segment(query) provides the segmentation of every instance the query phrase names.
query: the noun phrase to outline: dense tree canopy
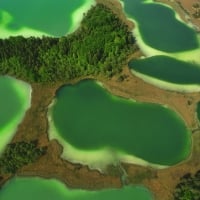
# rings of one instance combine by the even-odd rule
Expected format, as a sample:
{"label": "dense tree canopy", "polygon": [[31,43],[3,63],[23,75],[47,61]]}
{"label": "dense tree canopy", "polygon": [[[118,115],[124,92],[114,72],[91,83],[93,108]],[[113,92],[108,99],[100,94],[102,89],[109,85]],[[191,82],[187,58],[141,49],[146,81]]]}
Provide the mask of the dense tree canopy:
{"label": "dense tree canopy", "polygon": [[128,55],[136,49],[137,49],[134,38],[126,25],[109,9],[103,5],[99,4],[92,7],[84,17],[80,26],[77,31],[65,37],[57,38],[48,37],[38,38],[33,37],[27,38],[20,36],[0,40],[0,75],[10,75],[31,82],[47,82],[64,81],[82,76],[100,74],[109,77],[121,71],[122,70],[122,66]]}
{"label": "dense tree canopy", "polygon": [[177,200],[199,200],[200,198],[200,171],[197,171],[195,175],[191,175],[190,173],[186,174],[182,177],[181,177],[180,181],[177,185],[174,192],[174,199]]}
{"label": "dense tree canopy", "polygon": [[14,143],[7,145],[7,146],[3,154],[1,155],[0,160],[0,172],[3,173],[14,173],[20,168],[27,164],[35,162],[38,158],[46,153],[46,147],[40,147],[42,148],[37,147],[37,141],[32,141],[30,142],[20,142]]}

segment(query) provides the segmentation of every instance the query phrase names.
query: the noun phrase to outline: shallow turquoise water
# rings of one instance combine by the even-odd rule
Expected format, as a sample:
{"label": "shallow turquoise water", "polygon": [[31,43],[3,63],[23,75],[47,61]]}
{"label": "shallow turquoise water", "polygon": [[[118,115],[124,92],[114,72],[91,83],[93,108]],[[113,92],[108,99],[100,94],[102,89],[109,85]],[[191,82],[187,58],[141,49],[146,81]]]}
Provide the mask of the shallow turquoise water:
{"label": "shallow turquoise water", "polygon": [[47,180],[39,178],[15,178],[6,184],[0,192],[0,199],[5,200],[12,200],[16,199],[25,200],[123,200],[121,199],[128,200],[134,200],[132,199],[141,200],[153,200],[152,194],[148,190],[143,187],[137,187],[135,186],[131,187],[131,186],[120,189],[111,189],[95,191],[94,192],[82,190],[71,190],[67,188],[63,184],[58,181],[54,180]]}
{"label": "shallow turquoise water", "polygon": [[152,163],[164,165],[173,165],[187,158],[191,148],[191,139],[185,124],[181,118],[175,113],[169,109],[159,105],[154,104],[140,103],[114,96],[109,93],[102,87],[91,80],[86,80],[74,85],[68,85],[62,88],[57,92],[56,101],[51,111],[54,124],[62,138],[76,148],[82,150],[94,150],[101,149],[105,147],[111,148],[114,151],[118,150],[128,154],[136,156]]}
{"label": "shallow turquoise water", "polygon": [[161,80],[173,83],[184,84],[200,84],[200,66],[199,66],[195,64],[189,63],[182,61],[176,60],[176,59],[165,56],[155,56],[143,59],[133,60],[129,62],[129,68],[134,70],[138,72],[158,79]]}
{"label": "shallow turquoise water", "polygon": [[165,52],[175,52],[188,50],[197,48],[199,47],[195,31],[190,28],[176,19],[174,11],[165,6],[154,3],[145,3],[145,0],[121,0],[124,4],[124,9],[128,16],[132,18],[137,22],[143,41],[148,45],[156,49],[161,50]]}
{"label": "shallow turquoise water", "polygon": [[36,0],[32,1],[20,0],[1,0],[0,5],[0,24],[3,23],[3,12],[8,13],[12,18],[11,22],[6,25],[6,29],[11,33],[21,29],[24,27],[30,28],[54,36],[61,36],[65,35],[70,30],[73,25],[72,14],[79,8],[90,0]]}

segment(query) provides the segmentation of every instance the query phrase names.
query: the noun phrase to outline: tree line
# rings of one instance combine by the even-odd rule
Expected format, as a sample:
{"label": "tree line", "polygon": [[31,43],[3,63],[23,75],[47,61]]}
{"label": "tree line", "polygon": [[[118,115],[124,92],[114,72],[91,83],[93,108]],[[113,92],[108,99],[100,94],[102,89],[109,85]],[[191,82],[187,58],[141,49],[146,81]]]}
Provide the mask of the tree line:
{"label": "tree line", "polygon": [[59,38],[47,37],[38,38],[34,37],[25,38],[21,36],[13,37],[6,39],[0,39],[0,75],[9,75],[31,82],[48,82],[65,81],[82,76],[93,75],[101,75],[109,77],[121,72],[123,65],[127,58],[127,56],[137,50],[135,39],[129,30],[127,25],[122,22],[110,9],[101,4],[94,6],[85,14],[80,26],[74,33]]}

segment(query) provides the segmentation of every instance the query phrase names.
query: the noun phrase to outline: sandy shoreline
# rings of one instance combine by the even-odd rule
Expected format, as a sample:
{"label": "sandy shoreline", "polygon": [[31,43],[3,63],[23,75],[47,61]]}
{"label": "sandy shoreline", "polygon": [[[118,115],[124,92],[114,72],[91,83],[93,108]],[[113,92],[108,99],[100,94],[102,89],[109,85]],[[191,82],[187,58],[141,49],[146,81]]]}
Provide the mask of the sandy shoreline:
{"label": "sandy shoreline", "polygon": [[178,13],[182,20],[186,22],[187,24],[191,26],[198,32],[200,32],[200,16],[199,18],[195,18],[194,15],[196,11],[197,13],[197,9],[194,8],[194,6],[196,3],[200,4],[200,2],[197,0],[171,0],[173,1],[167,0],[153,0],[156,2],[160,2],[166,4],[170,6]]}
{"label": "sandy shoreline", "polygon": [[[171,167],[168,169],[158,170],[147,167],[143,167],[131,164],[122,164],[127,174],[127,184],[142,184],[151,190],[157,200],[168,200],[172,199],[172,192],[180,177],[189,172],[193,173],[199,169],[200,163],[198,156],[200,152],[200,137],[198,129],[199,127],[196,112],[196,105],[200,98],[200,94],[196,93],[182,94],[182,93],[163,90],[148,84],[132,74],[126,64],[122,73],[126,77],[124,81],[120,82],[118,80],[119,76],[115,76],[110,80],[100,77],[94,77],[99,81],[113,94],[127,98],[131,98],[143,102],[150,102],[164,104],[177,112],[184,120],[190,130],[198,130],[192,135],[193,141],[193,148],[190,158],[186,161],[178,165]],[[120,169],[118,167],[110,166],[108,168],[107,173],[103,174],[96,170],[90,170],[87,166],[83,166],[79,164],[73,164],[67,161],[63,160],[60,156],[62,152],[62,146],[58,144],[56,140],[49,141],[48,136],[48,122],[47,117],[48,107],[54,97],[56,92],[59,87],[67,83],[58,83],[54,84],[32,84],[32,100],[31,107],[27,112],[23,122],[19,125],[18,130],[12,142],[15,142],[23,140],[28,141],[38,139],[40,146],[48,146],[47,154],[42,157],[35,163],[25,166],[17,172],[17,176],[38,176],[46,178],[55,178],[65,183],[68,187],[77,188],[92,189],[90,190],[112,187],[118,188],[122,186]],[[131,31],[134,26],[131,21],[127,21],[126,17],[122,11],[121,4],[116,0],[95,0],[102,3],[111,8],[129,27]],[[3,183],[13,176],[4,176],[0,181],[0,185],[5,184]],[[139,51],[130,57],[137,58],[143,54]],[[82,77],[82,78],[69,82],[74,84],[84,78],[94,78],[92,77]]]}

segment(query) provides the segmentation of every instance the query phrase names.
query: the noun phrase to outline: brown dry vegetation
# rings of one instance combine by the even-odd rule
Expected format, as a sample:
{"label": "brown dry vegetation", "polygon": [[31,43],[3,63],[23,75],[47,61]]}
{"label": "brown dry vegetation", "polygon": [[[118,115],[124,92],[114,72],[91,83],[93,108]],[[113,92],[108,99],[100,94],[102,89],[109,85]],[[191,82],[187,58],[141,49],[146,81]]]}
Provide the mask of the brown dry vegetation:
{"label": "brown dry vegetation", "polygon": [[[121,163],[128,175],[127,184],[142,184],[149,188],[154,194],[156,199],[161,200],[169,200],[173,199],[172,193],[176,184],[179,182],[180,177],[189,172],[193,173],[200,169],[200,160],[198,159],[200,151],[200,131],[197,130],[199,127],[196,112],[196,105],[200,98],[200,94],[196,93],[185,94],[163,90],[149,84],[131,74],[126,64],[121,75],[126,77],[123,81],[119,81],[119,75],[108,80],[102,77],[94,77],[98,80],[101,81],[108,90],[113,94],[127,98],[132,98],[138,101],[145,102],[150,102],[169,105],[167,106],[179,113],[185,121],[191,131],[196,130],[192,135],[193,143],[192,153],[188,160],[175,166],[166,169],[158,170],[147,167],[143,167],[131,164]],[[27,112],[23,122],[19,125],[18,130],[12,142],[20,141],[22,140],[29,141],[37,138],[40,146],[48,146],[47,154],[41,157],[37,162],[28,165],[24,167],[17,172],[17,176],[38,176],[46,178],[55,178],[62,181],[68,186],[74,188],[96,189],[112,187],[121,187],[122,185],[120,174],[112,172],[112,166],[110,166],[108,172],[103,174],[96,170],[90,170],[87,166],[83,166],[78,164],[73,164],[61,158],[62,148],[56,140],[49,141],[48,136],[48,126],[47,115],[48,107],[54,97],[56,92],[59,87],[67,83],[59,83],[55,84],[32,84],[32,100],[31,107]],[[122,20],[126,21],[131,30],[133,27],[132,22],[126,20],[121,7],[117,0],[97,0],[97,2],[103,3],[112,9]],[[2,176],[0,183],[2,184],[13,176]],[[139,51],[130,57],[138,57],[143,54]],[[75,80],[70,83],[75,83],[81,80],[82,78]],[[93,77],[84,77],[87,78],[95,78]]]}

